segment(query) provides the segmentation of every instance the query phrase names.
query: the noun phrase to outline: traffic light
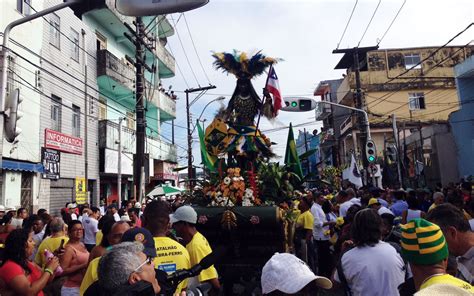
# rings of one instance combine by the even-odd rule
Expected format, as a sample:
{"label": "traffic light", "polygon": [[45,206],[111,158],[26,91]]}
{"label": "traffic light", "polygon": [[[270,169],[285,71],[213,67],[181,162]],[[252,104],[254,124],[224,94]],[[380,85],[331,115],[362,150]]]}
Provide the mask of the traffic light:
{"label": "traffic light", "polygon": [[4,121],[4,136],[7,141],[11,143],[14,142],[16,137],[21,133],[21,129],[17,127],[17,121],[22,117],[22,113],[18,111],[18,106],[21,102],[20,93],[19,89],[16,89],[10,93],[6,98],[5,102]]}
{"label": "traffic light", "polygon": [[366,153],[366,157],[368,162],[371,163],[375,163],[376,161],[376,148],[375,144],[373,140],[367,140],[366,145],[366,150],[365,148]]}
{"label": "traffic light", "polygon": [[281,110],[283,111],[294,112],[302,112],[309,111],[315,109],[317,105],[316,101],[310,98],[298,97],[286,97],[284,98],[285,106],[283,106]]}
{"label": "traffic light", "polygon": [[389,162],[393,163],[397,161],[397,153],[398,155],[397,149],[395,145],[396,144],[388,144],[388,145],[386,148],[386,156]]}

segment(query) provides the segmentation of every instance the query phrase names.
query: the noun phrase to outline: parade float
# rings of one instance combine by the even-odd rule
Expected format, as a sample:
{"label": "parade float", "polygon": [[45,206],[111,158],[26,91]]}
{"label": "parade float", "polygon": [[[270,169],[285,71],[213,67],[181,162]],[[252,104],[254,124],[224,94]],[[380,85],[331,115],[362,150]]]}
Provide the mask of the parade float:
{"label": "parade float", "polygon": [[[272,142],[258,128],[261,116],[272,120],[276,116],[281,103],[281,98],[276,98],[268,80],[277,79],[272,66],[279,60],[265,56],[259,52],[251,56],[243,52],[234,51],[233,53],[214,53],[214,65],[223,72],[233,74],[237,79],[236,87],[226,108],[221,108],[210,125],[203,129],[197,122],[197,127],[201,143],[201,155],[207,178],[198,190],[193,193],[191,202],[198,213],[197,229],[206,236],[213,248],[225,245],[229,250],[228,256],[216,264],[224,283],[225,295],[251,295],[259,284],[261,269],[266,261],[276,252],[291,251],[293,222],[295,217],[290,206],[295,190],[302,182],[301,166],[297,171],[291,169],[292,160],[298,161],[293,139],[293,149],[287,149],[284,166],[272,161],[275,155],[272,151]],[[267,69],[269,76],[261,98],[257,93],[251,82],[252,78],[262,75]]]}

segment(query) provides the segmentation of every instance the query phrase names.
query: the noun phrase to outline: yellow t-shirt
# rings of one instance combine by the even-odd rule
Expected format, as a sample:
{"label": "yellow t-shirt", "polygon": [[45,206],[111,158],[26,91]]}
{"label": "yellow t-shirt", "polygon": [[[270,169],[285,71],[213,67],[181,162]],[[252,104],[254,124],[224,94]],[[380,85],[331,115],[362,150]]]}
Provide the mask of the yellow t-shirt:
{"label": "yellow t-shirt", "polygon": [[421,285],[420,290],[428,287],[435,284],[445,284],[455,286],[466,290],[472,293],[474,293],[474,288],[468,283],[452,276],[448,274],[444,274],[442,275],[433,276],[427,280]]}
{"label": "yellow t-shirt", "polygon": [[[186,245],[186,248],[189,253],[191,266],[198,264],[203,258],[212,252],[212,250],[206,238],[201,234],[198,231],[193,237],[191,241]],[[202,271],[201,272],[198,277],[199,282],[203,282],[208,280],[213,279],[218,277],[217,271],[213,265],[210,267]]]}
{"label": "yellow t-shirt", "polygon": [[59,248],[61,244],[61,240],[65,239],[64,244],[65,245],[68,241],[69,240],[67,236],[63,236],[59,237],[49,237],[43,240],[39,246],[34,260],[37,264],[43,268],[45,267],[45,261],[44,250],[46,249],[53,253],[55,251]]}
{"label": "yellow t-shirt", "polygon": [[99,246],[101,243],[103,238],[103,234],[102,230],[99,230],[96,234],[96,246]]}
{"label": "yellow t-shirt", "polygon": [[296,227],[298,228],[302,228],[310,230],[313,230],[314,218],[310,211],[308,210],[298,216],[296,223]]}
{"label": "yellow t-shirt", "polygon": [[429,207],[428,212],[429,212],[438,206],[434,203]]}
{"label": "yellow t-shirt", "polygon": [[[157,256],[154,260],[155,269],[163,270],[169,274],[181,269],[187,269],[191,268],[190,257],[187,249],[178,242],[170,238],[166,237],[154,237],[155,244]],[[180,292],[187,287],[187,280],[184,280],[178,285],[176,293]]]}
{"label": "yellow t-shirt", "polygon": [[84,294],[91,285],[98,280],[98,268],[99,262],[101,257],[97,257],[92,260],[89,264],[80,286],[80,296],[83,296]]}

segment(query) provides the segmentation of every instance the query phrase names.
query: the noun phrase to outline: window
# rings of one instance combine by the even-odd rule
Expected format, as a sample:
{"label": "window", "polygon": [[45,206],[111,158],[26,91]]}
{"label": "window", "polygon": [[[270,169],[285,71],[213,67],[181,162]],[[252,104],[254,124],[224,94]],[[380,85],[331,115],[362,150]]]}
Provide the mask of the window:
{"label": "window", "polygon": [[135,128],[135,114],[127,111],[126,114],[127,127],[130,129],[134,130]]}
{"label": "window", "polygon": [[107,110],[106,99],[105,99],[101,97],[99,99],[99,120],[103,120],[107,119]]}
{"label": "window", "polygon": [[58,96],[52,95],[51,110],[51,121],[52,123],[51,128],[59,132],[61,131],[61,100]]}
{"label": "window", "polygon": [[72,29],[71,30],[71,58],[77,62],[79,62],[79,33]]}
{"label": "window", "polygon": [[97,50],[103,50],[107,49],[107,38],[99,32],[96,31],[97,45]]}
{"label": "window", "polygon": [[31,13],[31,4],[32,0],[17,0],[17,11],[26,16],[30,15]]}
{"label": "window", "polygon": [[50,23],[50,44],[51,44],[59,49],[60,47],[60,17],[55,14],[51,14]]}
{"label": "window", "polygon": [[80,107],[73,105],[72,109],[73,113],[72,118],[72,135],[76,137],[80,137]]}
{"label": "window", "polygon": [[404,59],[405,63],[405,68],[408,69],[415,67],[412,69],[421,69],[421,64],[417,65],[421,61],[420,59],[420,55],[418,54],[407,54],[409,55],[405,55]]}
{"label": "window", "polygon": [[422,93],[409,93],[409,109],[412,110],[419,110],[426,109],[424,93],[420,92]]}

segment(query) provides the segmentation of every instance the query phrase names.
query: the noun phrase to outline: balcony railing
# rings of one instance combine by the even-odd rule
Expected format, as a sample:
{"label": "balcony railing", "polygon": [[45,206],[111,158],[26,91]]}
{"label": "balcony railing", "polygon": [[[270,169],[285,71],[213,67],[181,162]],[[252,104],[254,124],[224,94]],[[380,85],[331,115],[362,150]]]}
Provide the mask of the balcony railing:
{"label": "balcony railing", "polygon": [[167,115],[166,117],[176,118],[176,101],[173,99],[168,95],[162,92],[158,92],[160,93],[160,101],[159,106],[160,110],[168,114]]}
{"label": "balcony railing", "polygon": [[105,75],[111,77],[116,81],[120,83],[126,87],[133,90],[134,81],[135,77],[135,73],[134,68],[122,61],[107,50],[104,49],[97,52],[97,75],[100,76]]}
{"label": "balcony railing", "polygon": [[[177,158],[177,151],[176,146],[165,142],[157,138],[147,136],[146,141],[146,153],[149,153],[150,157],[157,160],[176,162]],[[99,147],[118,150],[119,128],[118,123],[107,120],[101,120],[99,123]],[[136,145],[135,131],[124,126],[122,126],[122,135],[121,139],[123,152],[128,153],[135,154],[136,149],[135,145]]]}
{"label": "balcony railing", "polygon": [[331,113],[332,112],[331,107],[330,105],[321,103],[319,104],[317,104],[316,115],[316,120],[323,120],[327,118]]}
{"label": "balcony railing", "polygon": [[160,71],[160,77],[167,76],[163,78],[174,76],[175,70],[175,59],[171,53],[162,45],[158,42],[157,41],[155,52],[156,55],[160,61],[167,69],[167,70],[163,69],[159,69]]}
{"label": "balcony railing", "polygon": [[349,116],[341,123],[340,128],[340,133],[341,135],[345,133],[348,129],[352,127],[352,116]]}

